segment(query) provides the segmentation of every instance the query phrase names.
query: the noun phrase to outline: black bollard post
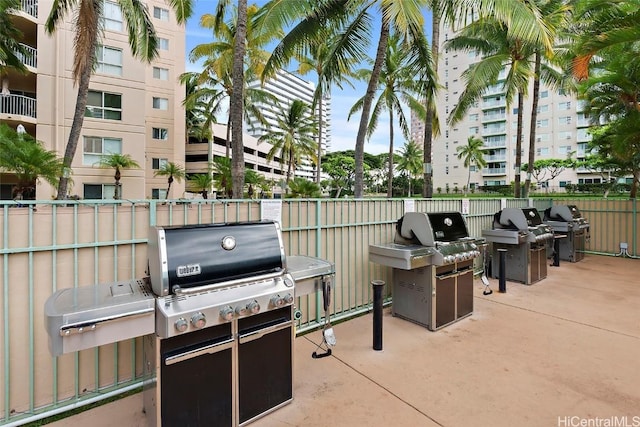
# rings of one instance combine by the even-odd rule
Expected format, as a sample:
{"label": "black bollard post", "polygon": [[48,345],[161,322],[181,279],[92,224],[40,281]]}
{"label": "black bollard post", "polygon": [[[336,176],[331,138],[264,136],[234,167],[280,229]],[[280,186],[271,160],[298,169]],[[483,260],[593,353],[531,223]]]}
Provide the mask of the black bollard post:
{"label": "black bollard post", "polygon": [[560,238],[559,236],[554,238],[553,249],[553,262],[552,266],[560,266],[560,254],[559,256],[560,248]]}
{"label": "black bollard post", "polygon": [[383,280],[373,280],[371,283],[373,287],[374,294],[373,309],[373,349],[379,351],[383,349],[383,338],[382,334],[383,324],[382,314],[383,308],[383,302],[382,293],[385,283]]}
{"label": "black bollard post", "polygon": [[506,255],[507,249],[498,249],[499,255],[499,293],[506,293]]}

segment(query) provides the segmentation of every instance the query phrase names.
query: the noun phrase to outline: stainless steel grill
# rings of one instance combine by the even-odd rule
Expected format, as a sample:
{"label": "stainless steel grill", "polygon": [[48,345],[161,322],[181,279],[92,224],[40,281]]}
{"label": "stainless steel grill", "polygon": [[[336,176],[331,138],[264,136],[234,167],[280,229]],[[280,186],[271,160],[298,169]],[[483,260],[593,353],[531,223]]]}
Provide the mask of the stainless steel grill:
{"label": "stainless steel grill", "polygon": [[588,220],[583,217],[576,205],[555,205],[544,210],[544,222],[551,227],[559,240],[559,258],[566,261],[575,262],[581,261],[584,257],[586,245],[590,237],[590,225]]}
{"label": "stainless steel grill", "polygon": [[547,275],[547,258],[551,253],[554,235],[550,226],[543,224],[539,212],[534,207],[526,208],[506,208],[494,215],[492,229],[482,231],[483,235],[492,248],[492,266],[491,271],[493,277],[499,277],[499,249],[506,249],[505,279],[526,284],[531,284],[544,279]]}
{"label": "stainless steel grill", "polygon": [[434,331],[473,313],[473,260],[480,255],[480,245],[484,245],[484,240],[470,237],[463,216],[458,212],[447,212],[427,213],[409,212],[398,220],[394,242],[386,244],[374,244],[369,246],[369,260],[382,265],[393,267],[393,299],[392,312],[394,316],[398,316],[422,325]]}
{"label": "stainless steel grill", "polygon": [[294,298],[331,285],[334,274],[333,263],[310,257],[291,257],[291,265],[288,269],[279,223],[269,221],[151,228],[149,238],[149,276],[139,280],[61,290],[52,295],[44,306],[52,353],[58,355],[144,335],[145,382],[144,401],[150,426],[234,426],[246,424],[290,402],[293,396]]}

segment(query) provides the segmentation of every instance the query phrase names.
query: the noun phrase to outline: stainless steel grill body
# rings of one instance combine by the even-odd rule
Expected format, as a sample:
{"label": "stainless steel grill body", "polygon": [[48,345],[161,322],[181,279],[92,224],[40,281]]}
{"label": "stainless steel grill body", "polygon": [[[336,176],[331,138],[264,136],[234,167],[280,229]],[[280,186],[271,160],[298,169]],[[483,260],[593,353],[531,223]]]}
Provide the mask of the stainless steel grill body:
{"label": "stainless steel grill body", "polygon": [[373,244],[369,246],[370,261],[383,265],[393,267],[393,295],[392,314],[424,326],[433,332],[473,313],[473,260],[480,255],[479,246],[484,245],[484,240],[469,237],[465,221],[460,212],[415,213],[411,212],[405,214],[398,222],[394,242],[380,245]]}
{"label": "stainless steel grill body", "polygon": [[[51,296],[45,305],[47,329],[51,338],[52,353],[58,355],[144,335],[145,407],[150,426],[237,426],[246,424],[290,402],[293,397],[293,346],[294,336],[293,305],[295,297],[331,286],[335,272],[333,263],[310,257],[292,257],[288,268],[279,224],[270,220],[242,223],[194,225],[178,227],[153,227],[149,236],[149,277],[138,280],[62,290]],[[301,284],[300,292],[296,292],[296,280]]]}
{"label": "stainless steel grill body", "polygon": [[587,242],[588,242],[590,237],[590,225],[588,220],[583,217],[576,205],[555,205],[550,208],[547,208],[544,213],[544,222],[551,227],[559,240],[559,259],[572,262],[577,262],[583,260]]}
{"label": "stainless steel grill body", "polygon": [[505,276],[507,280],[519,282],[529,285],[544,279],[547,275],[547,258],[551,253],[554,235],[552,229],[543,223],[537,209],[531,207],[527,208],[506,208],[495,214],[492,229],[482,231],[483,235],[491,245],[492,262],[491,267],[492,277],[499,277],[499,249],[506,250]]}

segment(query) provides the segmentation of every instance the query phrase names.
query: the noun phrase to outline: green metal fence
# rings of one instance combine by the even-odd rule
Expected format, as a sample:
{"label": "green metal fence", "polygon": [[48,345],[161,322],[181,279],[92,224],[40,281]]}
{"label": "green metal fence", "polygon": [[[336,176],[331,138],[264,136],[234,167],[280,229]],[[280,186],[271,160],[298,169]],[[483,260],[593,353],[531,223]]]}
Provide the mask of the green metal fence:
{"label": "green metal fence", "polygon": [[[251,200],[212,200],[180,201],[128,200],[124,201],[67,201],[5,202],[0,204],[0,252],[2,263],[0,304],[2,308],[0,340],[0,425],[19,425],[96,401],[140,386],[142,379],[142,343],[140,338],[53,358],[49,354],[43,316],[44,301],[58,289],[144,277],[147,266],[146,244],[149,226],[261,220],[262,202]],[[396,220],[408,209],[425,212],[446,211],[463,211],[471,235],[480,236],[483,229],[490,228],[494,213],[505,207],[521,207],[532,205],[542,211],[553,203],[548,199],[415,199],[408,201],[400,199],[283,200],[281,221],[286,253],[319,257],[335,263],[336,275],[331,312],[332,320],[349,318],[371,310],[372,299],[370,283],[374,278],[391,282],[391,269],[368,262],[368,245],[375,243],[385,243],[393,238]],[[591,222],[591,241],[588,247],[592,253],[614,255],[619,252],[619,242],[628,242],[630,255],[637,254],[638,230],[636,201],[564,200],[564,204],[576,204]],[[304,314],[297,326],[298,333],[317,328],[323,321],[319,298],[315,295],[298,298],[296,305]],[[386,286],[388,300],[392,290]]]}

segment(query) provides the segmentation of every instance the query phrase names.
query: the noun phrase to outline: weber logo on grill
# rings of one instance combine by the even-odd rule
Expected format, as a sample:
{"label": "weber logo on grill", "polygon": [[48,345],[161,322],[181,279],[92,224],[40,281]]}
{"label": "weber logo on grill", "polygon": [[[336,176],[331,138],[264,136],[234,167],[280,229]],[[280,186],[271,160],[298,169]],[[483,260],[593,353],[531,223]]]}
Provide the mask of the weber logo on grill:
{"label": "weber logo on grill", "polygon": [[176,273],[177,277],[181,277],[192,276],[201,274],[201,269],[200,264],[190,264],[186,265],[178,266],[176,268]]}

